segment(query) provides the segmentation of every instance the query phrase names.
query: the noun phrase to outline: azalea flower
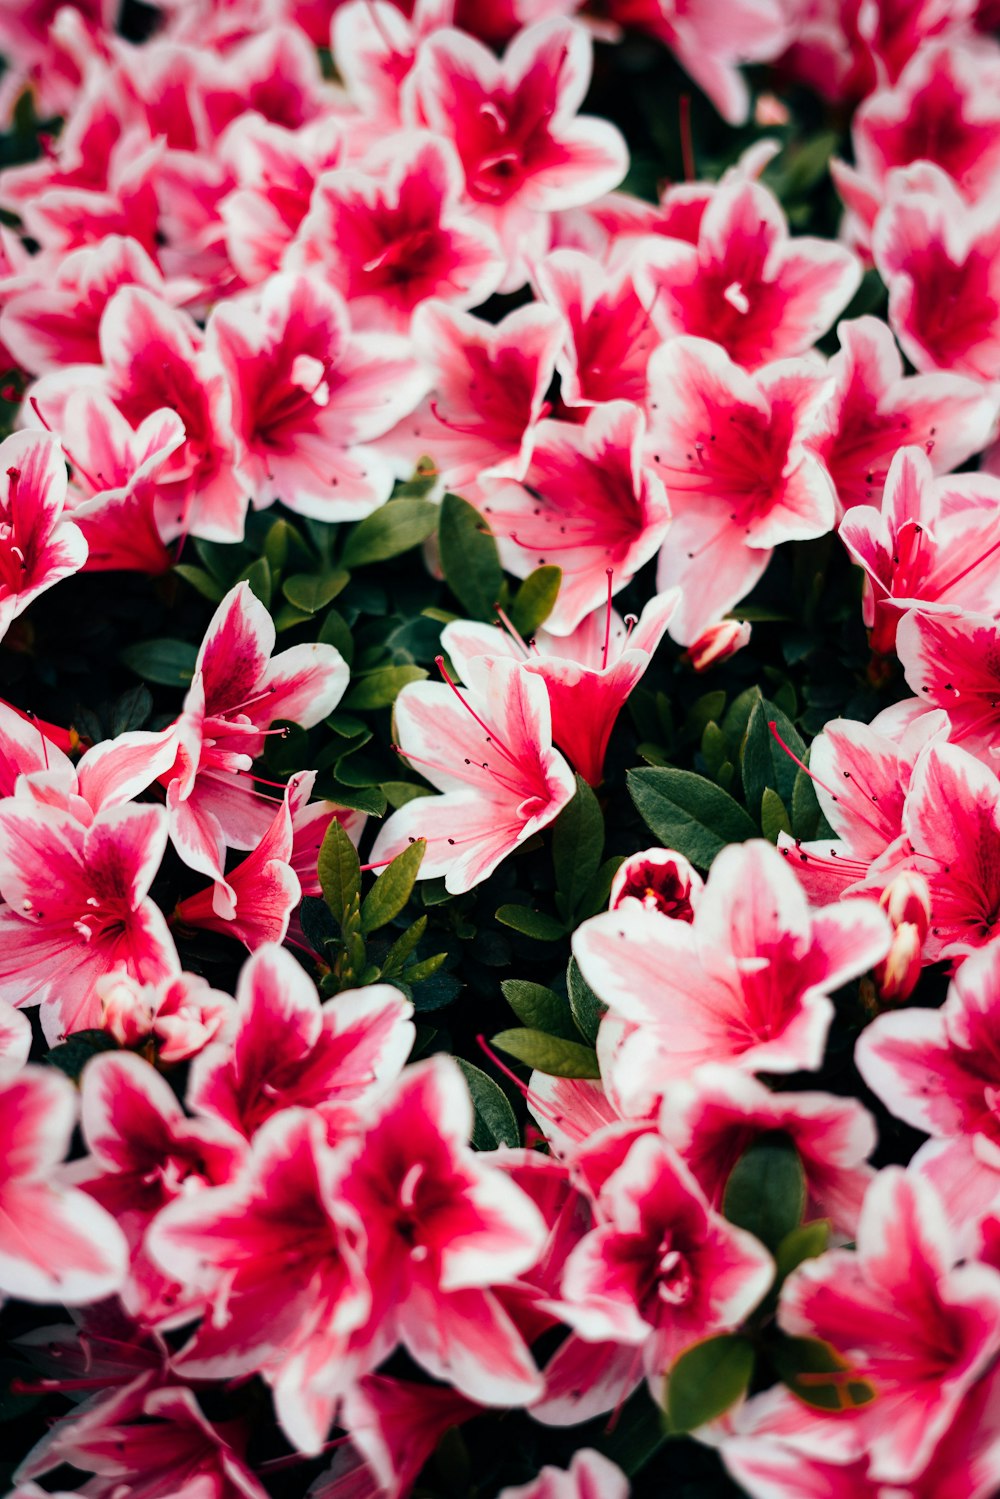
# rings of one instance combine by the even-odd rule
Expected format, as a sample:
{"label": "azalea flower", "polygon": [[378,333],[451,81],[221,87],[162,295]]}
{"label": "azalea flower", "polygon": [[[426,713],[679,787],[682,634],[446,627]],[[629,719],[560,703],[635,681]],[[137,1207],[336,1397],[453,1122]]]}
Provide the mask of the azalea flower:
{"label": "azalea flower", "polygon": [[50,436],[16,432],[0,442],[0,637],[39,594],[85,566],[88,545],[78,526],[66,517],[66,472],[60,443]]}
{"label": "azalea flower", "polygon": [[595,1450],[584,1447],[575,1453],[567,1471],[547,1465],[540,1470],[538,1478],[527,1484],[504,1489],[498,1499],[598,1499],[628,1499],[629,1487],[626,1477],[610,1460]]}

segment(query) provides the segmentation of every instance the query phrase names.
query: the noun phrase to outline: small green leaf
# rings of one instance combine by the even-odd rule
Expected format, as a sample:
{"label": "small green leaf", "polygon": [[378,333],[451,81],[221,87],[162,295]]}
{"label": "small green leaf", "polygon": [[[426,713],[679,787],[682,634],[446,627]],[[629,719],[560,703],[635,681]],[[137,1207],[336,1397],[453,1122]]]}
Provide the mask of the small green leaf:
{"label": "small green leaf", "polygon": [[331,798],[341,807],[362,812],[374,817],[381,817],[386,811],[386,799],[379,786],[355,788],[334,780],[331,789]]}
{"label": "small green leaf", "polygon": [[342,701],[342,707],[349,711],[369,711],[391,706],[404,686],[426,678],[429,673],[419,666],[405,665],[383,667],[353,678],[350,688]]}
{"label": "small green leaf", "polygon": [[826,1219],[818,1219],[797,1225],[779,1243],[775,1252],[775,1259],[777,1270],[777,1280],[782,1281],[800,1264],[825,1252],[828,1245],[831,1227],[830,1221]]}
{"label": "small green leaf", "polygon": [[654,767],[628,771],[627,779],[631,797],[644,821],[663,846],[680,852],[700,868],[707,869],[717,854],[728,844],[757,836],[757,829],[745,809],[717,785],[691,772],[669,767]]}
{"label": "small green leaf", "polygon": [[389,805],[396,810],[413,800],[434,794],[431,788],[404,781],[382,781],[380,785]]}
{"label": "small green leaf", "polygon": [[578,773],[576,793],[559,815],[554,826],[552,848],[557,893],[563,897],[567,917],[572,918],[579,902],[599,867],[605,839],[604,819],[597,798],[588,783]]}
{"label": "small green leaf", "polygon": [[341,560],[344,567],[351,569],[387,560],[401,554],[422,543],[434,531],[438,518],[438,507],[422,498],[411,497],[394,499],[358,523],[348,537]]}
{"label": "small green leaf", "polygon": [[770,1249],[774,1249],[800,1224],[806,1201],[806,1179],[800,1155],[791,1140],[782,1134],[769,1133],[753,1141],[736,1162],[726,1184],[722,1206],[723,1214],[729,1221],[753,1234]]}
{"label": "small green leaf", "polygon": [[106,1051],[119,1049],[116,1040],[104,1030],[88,1029],[72,1033],[67,1040],[51,1049],[43,1059],[46,1063],[57,1068],[74,1080],[78,1079],[85,1065],[93,1056]]}
{"label": "small green leaf", "polygon": [[382,977],[388,979],[401,974],[403,967],[418,945],[427,928],[427,916],[421,916],[396,940],[386,954],[381,966]]}
{"label": "small green leaf", "polygon": [[501,1145],[516,1147],[521,1144],[521,1136],[516,1117],[509,1101],[497,1083],[484,1072],[461,1058],[456,1058],[468,1085],[475,1111],[472,1145],[478,1150],[492,1150]]}
{"label": "small green leaf", "polygon": [[577,1029],[591,1045],[595,1044],[600,1023],[607,1008],[590,987],[584,978],[575,958],[571,958],[567,970],[567,984],[571,1013]]}
{"label": "small green leaf", "polygon": [[[806,770],[800,768],[797,773],[794,785],[791,807],[792,833],[798,840],[811,841],[820,837],[823,815],[817,798],[812,780]],[[803,759],[808,764],[808,754]]]}
{"label": "small green leaf", "polygon": [[502,993],[518,1018],[526,1027],[569,1040],[576,1040],[577,1033],[566,1002],[550,989],[540,984],[518,980],[508,980],[501,983]]}
{"label": "small green leaf", "polygon": [[[404,970],[402,977],[407,984],[415,985],[423,982],[437,974],[449,957],[445,951],[434,955]],[[456,981],[456,988],[461,986]],[[417,1008],[422,1008],[418,1003]]]}
{"label": "small green leaf", "polygon": [[539,941],[557,941],[565,935],[565,926],[551,916],[524,906],[515,904],[506,904],[497,909],[495,914],[497,921]]}
{"label": "small green leaf", "polygon": [[779,794],[768,786],[763,793],[761,804],[761,826],[764,837],[776,844],[781,831],[791,836],[792,830],[791,819]]}
{"label": "small green leaf", "polygon": [[140,729],[148,722],[153,706],[153,698],[145,685],[140,684],[121,695],[111,707],[109,727],[112,739],[124,733]]}
{"label": "small green leaf", "polygon": [[361,918],[362,930],[366,935],[388,924],[404,909],[412,892],[426,848],[426,840],[418,839],[400,853],[378,877],[361,906]]}
{"label": "small green leaf", "polygon": [[509,616],[514,627],[526,640],[531,638],[549,616],[555,605],[562,578],[562,570],[557,566],[546,564],[534,570],[522,583],[510,607]]}
{"label": "small green leaf", "polygon": [[349,665],[353,663],[354,647],[352,635],[343,616],[336,609],[331,609],[326,614],[316,636],[317,642],[333,645]]}
{"label": "small green leaf", "polygon": [[447,584],[469,618],[491,622],[504,579],[495,541],[482,515],[471,505],[459,496],[448,493],[441,504],[439,528],[439,545],[441,565]]}
{"label": "small green leaf", "polygon": [[197,657],[197,648],[185,641],[175,639],[163,638],[143,641],[124,647],[119,654],[122,662],[144,680],[161,685],[176,687],[186,687],[192,681]]}
{"label": "small green leaf", "polygon": [[300,573],[294,574],[284,580],[282,590],[284,596],[295,609],[307,615],[312,615],[325,608],[350,583],[350,573],[343,569],[332,569],[321,574]]}
{"label": "small green leaf", "polygon": [[678,1434],[689,1433],[724,1414],[747,1391],[753,1372],[755,1355],[753,1346],[747,1339],[731,1334],[721,1334],[698,1342],[684,1351],[670,1369],[667,1385],[667,1418],[671,1431]]}
{"label": "small green leaf", "polygon": [[832,1345],[817,1338],[785,1336],[775,1340],[768,1350],[773,1367],[784,1384],[804,1403],[819,1410],[838,1411],[853,1409],[870,1403],[876,1396],[876,1390],[870,1382],[855,1373],[850,1363]]}
{"label": "small green leaf", "polygon": [[207,570],[190,564],[179,563],[174,565],[173,571],[187,582],[200,594],[209,601],[213,603],[221,602],[226,590]]}
{"label": "small green leaf", "polygon": [[266,608],[270,607],[272,592],[272,583],[271,570],[266,557],[261,556],[248,565],[239,576],[238,581],[247,581],[253,594]]}
{"label": "small green leaf", "polygon": [[493,1037],[492,1044],[516,1058],[526,1065],[551,1075],[575,1078],[600,1078],[600,1073],[595,1050],[577,1042],[556,1037],[534,1029],[515,1028],[503,1031]]}
{"label": "small green leaf", "polygon": [[360,862],[356,849],[339,821],[334,817],[329,825],[319,852],[317,871],[324,898],[334,917],[343,925],[350,903],[360,896]]}

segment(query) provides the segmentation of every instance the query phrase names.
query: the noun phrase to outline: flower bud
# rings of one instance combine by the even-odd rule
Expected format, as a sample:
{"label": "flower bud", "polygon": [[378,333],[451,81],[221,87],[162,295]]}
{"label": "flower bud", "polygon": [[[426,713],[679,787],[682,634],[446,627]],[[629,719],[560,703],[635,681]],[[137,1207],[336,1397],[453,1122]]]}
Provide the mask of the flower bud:
{"label": "flower bud", "polygon": [[738,651],[748,644],[751,636],[751,626],[749,621],[727,620],[721,621],[705,630],[688,649],[684,659],[698,672],[703,672],[713,665]]}
{"label": "flower bud", "polygon": [[101,1027],[123,1046],[132,1047],[139,1045],[148,1038],[152,1030],[153,1010],[152,992],[126,974],[114,973],[97,981],[96,987],[101,1003]]}
{"label": "flower bud", "polygon": [[929,886],[924,876],[915,871],[904,870],[891,881],[882,892],[880,903],[895,928],[910,923],[919,931],[921,943],[925,937],[930,926],[931,906]]}
{"label": "flower bud", "polygon": [[693,920],[694,909],[703,889],[703,881],[685,857],[671,850],[655,848],[635,854],[626,860],[615,875],[611,887],[609,909],[616,909],[628,901],[636,901],[647,909],[657,910],[669,917],[688,922]]}

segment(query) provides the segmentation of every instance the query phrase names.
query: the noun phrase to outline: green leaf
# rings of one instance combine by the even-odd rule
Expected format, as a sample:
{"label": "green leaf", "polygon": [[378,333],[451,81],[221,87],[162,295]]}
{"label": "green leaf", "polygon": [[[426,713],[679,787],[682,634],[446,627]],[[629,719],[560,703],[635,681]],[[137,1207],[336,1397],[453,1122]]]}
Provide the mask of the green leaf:
{"label": "green leaf", "polygon": [[663,1413],[653,1404],[644,1385],[625,1405],[615,1423],[605,1422],[600,1433],[595,1440],[596,1447],[611,1460],[629,1477],[635,1476],[665,1444],[668,1439]]}
{"label": "green leaf", "polygon": [[445,951],[431,956],[405,970],[402,976],[406,983],[413,985],[419,984],[437,974],[449,957]]}
{"label": "green leaf", "polygon": [[396,940],[386,954],[381,966],[382,978],[391,978],[400,974],[407,960],[415,950],[426,930],[427,924],[427,916],[421,916]]}
{"label": "green leaf", "polygon": [[781,798],[777,792],[769,787],[764,790],[761,803],[761,826],[764,837],[776,844],[781,831],[791,836],[792,830],[791,819]]}
{"label": "green leaf", "polygon": [[843,1411],[869,1404],[877,1394],[871,1383],[857,1375],[849,1362],[831,1345],[818,1338],[785,1336],[775,1340],[768,1350],[772,1365],[782,1382],[804,1403],[814,1408],[827,1411]]}
{"label": "green leaf", "polygon": [[398,809],[413,800],[434,794],[431,788],[404,781],[382,781],[380,785],[389,805],[394,809]]}
{"label": "green leaf", "polygon": [[45,1056],[44,1061],[62,1071],[74,1080],[78,1079],[85,1065],[93,1056],[106,1051],[119,1049],[116,1040],[104,1030],[88,1029],[72,1033],[67,1040],[51,1049]]}
{"label": "green leaf", "polygon": [[549,616],[555,605],[562,578],[562,570],[557,566],[546,564],[534,570],[522,583],[510,607],[509,616],[514,627],[526,640],[531,638]]}
{"label": "green leaf", "polygon": [[411,497],[392,500],[356,525],[348,537],[341,560],[344,567],[351,569],[387,560],[403,553],[420,544],[433,533],[438,519],[438,507],[424,499]]}
{"label": "green leaf", "polygon": [[671,1431],[678,1434],[691,1432],[720,1416],[742,1397],[749,1385],[754,1369],[754,1348],[747,1339],[731,1334],[722,1334],[698,1342],[684,1351],[673,1365],[668,1375],[666,1412]]}
{"label": "green leaf", "polygon": [[718,786],[699,775],[671,767],[654,767],[628,771],[627,780],[632,800],[646,824],[664,846],[680,852],[701,869],[707,869],[715,857],[728,843],[741,842],[757,835],[758,830],[744,808]]}
{"label": "green leaf", "polygon": [[200,594],[212,603],[219,603],[225,595],[225,589],[207,570],[190,564],[179,563],[174,565],[173,572],[185,580]]}
{"label": "green leaf", "polygon": [[326,614],[316,636],[317,642],[333,645],[349,665],[353,663],[354,647],[351,632],[343,616],[336,609],[331,609]]}
{"label": "green leaf", "polygon": [[607,1008],[590,987],[584,978],[575,958],[571,958],[567,970],[567,984],[571,1013],[577,1029],[591,1045],[596,1044],[598,1028]]}
{"label": "green leaf", "polygon": [[611,886],[615,875],[625,860],[625,855],[614,855],[602,863],[587,886],[577,905],[575,921],[579,922],[607,908]]}
{"label": "green leaf", "polygon": [[596,796],[586,781],[577,773],[577,791],[559,815],[554,826],[552,848],[557,894],[563,897],[567,917],[572,918],[579,902],[599,867],[605,839],[604,819]]}
{"label": "green leaf", "polygon": [[153,698],[145,685],[140,684],[121,695],[111,707],[109,724],[111,737],[115,738],[121,734],[140,729],[148,722],[153,706]]}
{"label": "green leaf", "polygon": [[492,1150],[501,1145],[516,1147],[521,1144],[521,1136],[516,1117],[509,1101],[500,1086],[484,1072],[461,1058],[456,1058],[468,1085],[475,1111],[475,1120],[472,1138],[472,1146],[478,1150]]}
{"label": "green leaf", "polygon": [[484,621],[492,621],[503,580],[503,574],[495,541],[482,515],[459,495],[445,494],[441,507],[438,535],[441,565],[447,584],[469,618]]}
{"label": "green leaf", "polygon": [[828,1245],[831,1227],[830,1219],[818,1219],[799,1225],[786,1234],[777,1247],[775,1254],[778,1281],[783,1281],[799,1265],[808,1259],[815,1258],[824,1252]]}
{"label": "green leaf", "polygon": [[356,849],[339,821],[334,817],[329,825],[319,852],[317,871],[324,898],[334,917],[343,925],[346,913],[352,902],[360,896],[360,862]]}
{"label": "green leaf", "polygon": [[425,669],[416,665],[383,667],[354,678],[350,688],[342,701],[342,708],[351,711],[368,711],[391,706],[403,687],[413,682],[425,679],[429,675]]}
{"label": "green leaf", "polygon": [[515,904],[504,904],[495,913],[496,919],[503,924],[539,941],[557,941],[565,935],[565,926],[551,916],[524,906]]}
{"label": "green leaf", "polygon": [[246,567],[236,581],[247,581],[253,594],[266,608],[270,607],[272,592],[272,583],[271,570],[266,557],[262,556],[256,559]]}
{"label": "green leaf", "polygon": [[361,906],[361,918],[362,930],[366,935],[388,924],[404,909],[412,892],[426,848],[426,840],[417,839],[401,852],[378,877]]}
{"label": "green leaf", "polygon": [[234,571],[239,565],[240,549],[230,544],[215,542],[199,538],[193,538],[193,548],[207,570],[223,587],[225,593],[232,584]]}
{"label": "green leaf", "polygon": [[381,817],[385,812],[387,803],[380,787],[373,786],[369,788],[354,788],[335,780],[332,784],[331,799],[344,808],[360,811],[374,817]]}
{"label": "green leaf", "polygon": [[502,993],[518,1018],[526,1027],[568,1040],[576,1040],[577,1033],[566,1002],[550,989],[536,983],[518,980],[508,980],[501,983]]}
{"label": "green leaf", "polygon": [[350,583],[350,574],[344,569],[332,569],[321,574],[297,573],[285,579],[282,585],[283,595],[295,609],[307,615],[312,615],[325,608]]}
{"label": "green leaf", "polygon": [[[811,778],[805,770],[799,768],[795,779],[791,807],[792,832],[797,839],[804,841],[811,841],[820,837],[823,817]],[[803,759],[808,764],[808,754]]]}
{"label": "green leaf", "polygon": [[723,1198],[722,1211],[729,1221],[753,1234],[773,1251],[800,1223],[806,1202],[806,1178],[799,1153],[789,1137],[776,1133],[770,1133],[757,1138],[738,1159],[729,1176]]}
{"label": "green leaf", "polygon": [[192,681],[197,657],[197,648],[185,641],[175,639],[163,638],[143,641],[124,647],[120,653],[121,661],[144,680],[161,685],[176,687],[185,687]]}
{"label": "green leaf", "polygon": [[551,1075],[575,1078],[600,1078],[600,1073],[596,1053],[592,1048],[573,1041],[549,1035],[539,1030],[514,1028],[500,1032],[492,1038],[492,1043],[528,1066]]}
{"label": "green leaf", "polygon": [[763,698],[758,698],[750,713],[741,759],[743,782],[748,807],[759,807],[766,788],[773,788],[786,806],[790,805],[799,768],[794,759],[782,749],[770,730],[771,721],[788,748],[801,759],[806,747],[794,726],[780,708]]}

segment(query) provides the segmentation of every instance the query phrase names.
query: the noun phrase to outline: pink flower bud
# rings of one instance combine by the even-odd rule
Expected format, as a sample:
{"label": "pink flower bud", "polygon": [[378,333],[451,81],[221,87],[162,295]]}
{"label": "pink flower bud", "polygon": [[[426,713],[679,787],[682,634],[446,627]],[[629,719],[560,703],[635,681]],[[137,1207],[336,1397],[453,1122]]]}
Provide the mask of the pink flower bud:
{"label": "pink flower bud", "polygon": [[754,114],[755,123],[763,127],[788,125],[790,118],[789,110],[782,100],[772,93],[763,93],[758,98],[755,105]]}
{"label": "pink flower bud", "polygon": [[615,875],[610,892],[610,909],[615,909],[629,901],[636,901],[647,909],[658,910],[668,917],[689,922],[693,920],[694,910],[703,888],[703,881],[687,859],[674,851],[654,848],[636,854],[627,859]]}
{"label": "pink flower bud", "polygon": [[904,870],[894,878],[881,894],[880,901],[894,927],[898,928],[906,924],[912,924],[918,932],[922,944],[930,925],[931,905],[929,886],[925,877],[916,871]]}
{"label": "pink flower bud", "polygon": [[151,1033],[153,1021],[153,1007],[152,992],[124,973],[116,973],[98,981],[96,986],[101,1002],[101,1027],[116,1039],[122,1046],[131,1047],[141,1044]]}
{"label": "pink flower bud", "polygon": [[880,1000],[884,1003],[902,1004],[912,994],[920,975],[922,967],[921,957],[923,937],[917,926],[909,921],[897,925],[887,957],[874,969],[874,979]]}
{"label": "pink flower bud", "polygon": [[751,626],[749,621],[727,620],[721,621],[705,630],[685,653],[685,658],[695,671],[701,672],[746,646],[751,638]]}

